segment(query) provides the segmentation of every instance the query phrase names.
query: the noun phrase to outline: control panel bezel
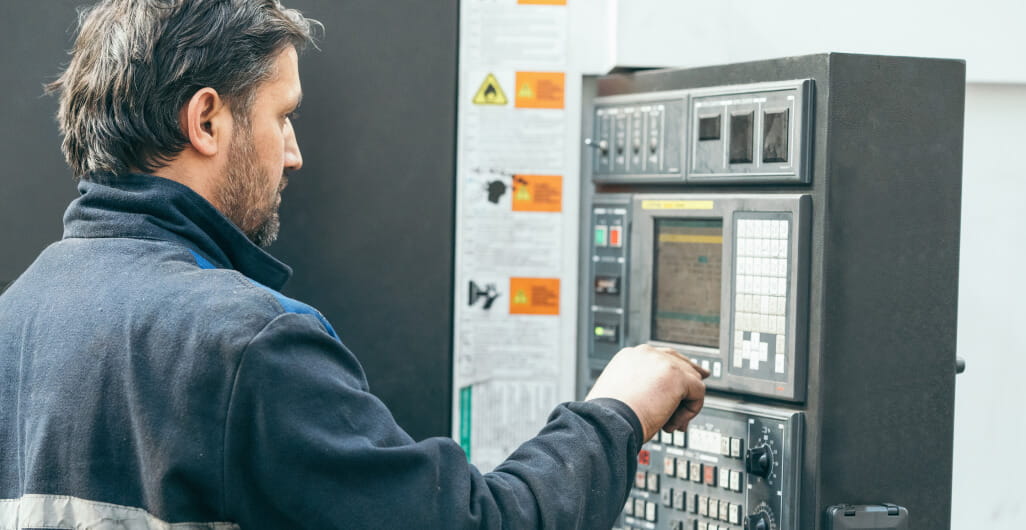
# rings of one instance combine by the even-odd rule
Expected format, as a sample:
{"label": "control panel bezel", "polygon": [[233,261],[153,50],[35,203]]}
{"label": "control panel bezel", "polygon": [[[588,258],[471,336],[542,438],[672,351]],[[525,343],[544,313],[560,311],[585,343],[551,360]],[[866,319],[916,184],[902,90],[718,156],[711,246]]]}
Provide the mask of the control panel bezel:
{"label": "control panel bezel", "polygon": [[[806,394],[808,311],[809,227],[811,220],[811,196],[804,194],[749,195],[663,194],[638,194],[633,198],[630,246],[630,280],[631,290],[627,299],[627,344],[654,343],[674,348],[707,367],[719,363],[719,371],[705,382],[712,389],[758,395],[789,401],[804,401]],[[789,264],[787,272],[786,345],[786,377],[782,380],[768,380],[731,373],[729,366],[734,352],[735,278],[735,217],[780,213],[790,217],[788,241]],[[654,226],[658,218],[687,219],[723,219],[723,244],[720,311],[720,339],[718,348],[652,341]]]}
{"label": "control panel bezel", "polygon": [[[813,96],[814,82],[809,79],[696,89],[689,93],[689,145],[686,181],[695,184],[720,184],[809,183],[811,179]],[[702,171],[697,167],[700,142],[697,138],[701,118],[710,116],[709,108],[718,108],[723,120],[723,135],[729,138],[732,114],[750,110],[754,117],[753,153],[755,158],[750,164],[735,164],[730,162],[726,147],[722,148],[724,158],[721,171]],[[785,163],[768,163],[762,160],[765,139],[763,129],[766,112],[788,110],[788,148],[790,155]]]}
{"label": "control panel bezel", "polygon": [[[663,113],[664,123],[676,127],[676,134],[666,131],[666,125],[662,129],[660,136],[662,140],[660,147],[664,160],[667,152],[675,152],[678,158],[676,167],[667,168],[661,172],[607,172],[602,170],[601,157],[601,148],[594,143],[590,144],[594,153],[590,156],[592,180],[598,183],[681,183],[685,182],[687,143],[688,90],[673,90],[654,93],[601,97],[595,99],[592,115],[593,136],[600,139],[609,133],[602,130],[604,121],[599,114],[606,111],[615,111],[625,108],[644,112],[643,107],[662,104],[679,108],[675,113],[668,109]],[[616,145],[610,145],[608,149],[615,149]]]}
{"label": "control panel bezel", "polygon": [[[592,182],[608,184],[668,184],[691,185],[806,184],[811,181],[814,83],[811,79],[792,80],[596,97],[589,112],[590,126],[585,144],[591,148],[587,166]],[[630,150],[634,145],[635,125],[628,125],[620,145],[621,127],[616,125],[621,112],[636,117],[651,111],[652,105],[663,105],[658,148],[660,165],[670,158],[677,164],[658,171],[632,171],[627,168],[630,164]],[[733,113],[751,113],[751,162],[734,164],[728,157]],[[787,155],[784,161],[764,160],[767,115],[785,113]],[[711,147],[700,140],[700,120],[713,114],[721,117],[720,135],[709,153],[698,152]],[[641,162],[646,159],[650,127],[640,126],[643,137]],[[715,168],[701,168],[698,163],[714,155],[723,158]],[[625,164],[617,162],[616,148],[624,148]]]}

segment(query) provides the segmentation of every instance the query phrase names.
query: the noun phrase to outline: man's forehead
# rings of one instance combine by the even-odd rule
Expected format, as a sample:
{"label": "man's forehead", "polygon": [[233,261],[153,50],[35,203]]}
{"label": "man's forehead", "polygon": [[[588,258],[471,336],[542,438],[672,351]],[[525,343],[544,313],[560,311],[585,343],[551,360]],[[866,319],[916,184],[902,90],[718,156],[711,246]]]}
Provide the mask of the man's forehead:
{"label": "man's forehead", "polygon": [[289,46],[278,55],[274,63],[274,73],[268,81],[270,88],[285,98],[294,103],[297,107],[301,101],[303,96],[301,84],[298,72],[298,56],[294,47]]}

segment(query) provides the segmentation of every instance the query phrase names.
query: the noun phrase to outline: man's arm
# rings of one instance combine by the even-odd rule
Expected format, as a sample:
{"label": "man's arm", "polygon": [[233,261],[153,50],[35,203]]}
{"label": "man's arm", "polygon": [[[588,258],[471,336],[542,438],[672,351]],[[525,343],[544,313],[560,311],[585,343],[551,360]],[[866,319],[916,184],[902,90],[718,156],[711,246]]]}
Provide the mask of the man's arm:
{"label": "man's arm", "polygon": [[[482,474],[468,463],[462,449],[449,438],[435,438],[416,443],[397,425],[384,404],[369,392],[357,359],[309,316],[286,314],[271,322],[252,342],[241,360],[226,423],[225,446],[225,515],[246,527],[389,528],[608,528],[615,521],[627,494],[641,443],[655,433],[642,425],[662,425],[676,406],[653,415],[650,406],[628,403],[635,394],[619,396],[617,380],[603,383],[604,392],[590,396],[591,401],[558,406],[539,435],[522,446],[492,473]],[[648,416],[640,419],[634,406]]]}

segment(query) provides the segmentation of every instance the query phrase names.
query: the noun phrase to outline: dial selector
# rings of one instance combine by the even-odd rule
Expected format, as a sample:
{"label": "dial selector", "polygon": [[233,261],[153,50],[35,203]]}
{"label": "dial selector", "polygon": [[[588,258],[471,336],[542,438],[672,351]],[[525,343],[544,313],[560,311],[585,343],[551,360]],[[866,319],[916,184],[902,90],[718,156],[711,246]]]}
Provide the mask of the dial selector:
{"label": "dial selector", "polygon": [[746,451],[746,469],[748,473],[763,477],[768,477],[772,469],[773,462],[772,461],[773,454],[769,446],[765,444],[762,444]]}
{"label": "dial selector", "polygon": [[766,503],[760,503],[756,508],[753,513],[746,517],[744,523],[745,530],[777,530],[777,526],[773,511]]}
{"label": "dial selector", "polygon": [[747,518],[747,523],[746,530],[771,530],[771,523],[769,517],[764,513],[758,513]]}

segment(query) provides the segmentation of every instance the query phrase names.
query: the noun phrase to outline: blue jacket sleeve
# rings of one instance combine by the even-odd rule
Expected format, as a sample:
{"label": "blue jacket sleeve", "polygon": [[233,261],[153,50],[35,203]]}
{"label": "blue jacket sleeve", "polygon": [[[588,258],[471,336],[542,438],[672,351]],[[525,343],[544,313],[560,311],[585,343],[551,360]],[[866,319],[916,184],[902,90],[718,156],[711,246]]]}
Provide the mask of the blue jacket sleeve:
{"label": "blue jacket sleeve", "polygon": [[239,365],[225,424],[224,495],[222,502],[225,514],[245,528],[427,528],[450,529],[478,528],[535,529],[611,528],[626,499],[641,443],[641,426],[632,410],[614,399],[558,405],[537,437],[525,443],[491,473],[483,474],[469,464],[462,449],[448,437],[416,442],[396,424],[388,409],[369,390],[361,367],[355,356],[308,315],[285,314],[272,321],[250,342]]}

